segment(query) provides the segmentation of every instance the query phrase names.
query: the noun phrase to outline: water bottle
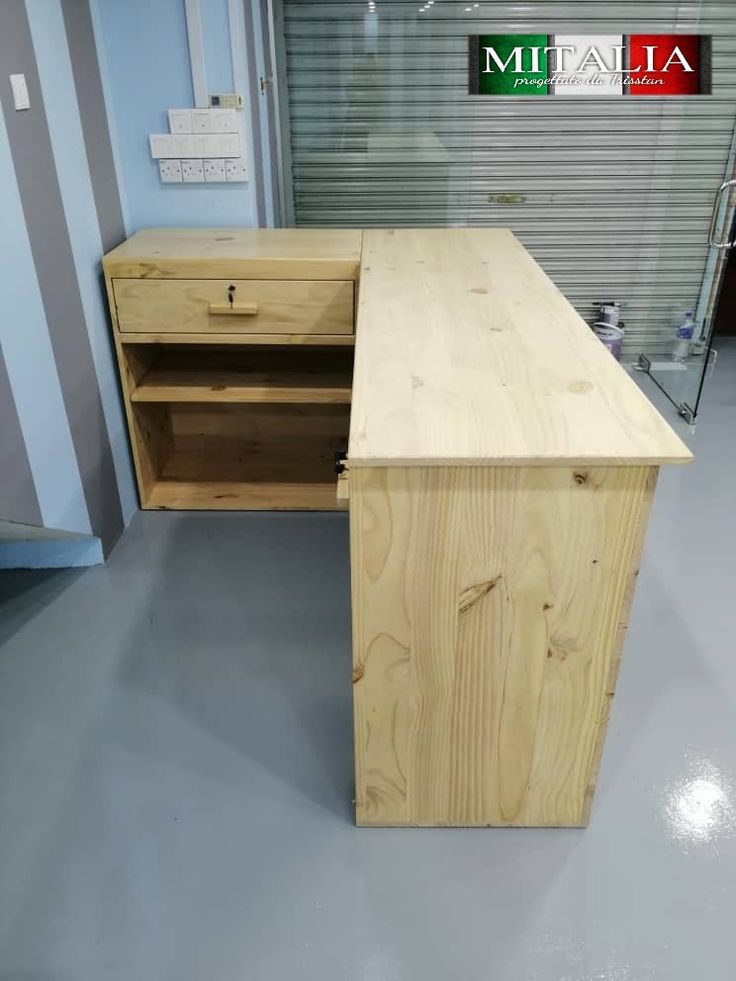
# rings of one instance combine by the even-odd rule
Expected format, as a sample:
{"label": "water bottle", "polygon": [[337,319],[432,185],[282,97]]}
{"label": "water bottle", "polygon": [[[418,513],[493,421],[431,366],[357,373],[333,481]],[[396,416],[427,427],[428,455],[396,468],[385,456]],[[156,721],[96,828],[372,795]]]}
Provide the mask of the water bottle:
{"label": "water bottle", "polygon": [[685,362],[689,355],[692,339],[695,327],[692,311],[688,310],[681,325],[677,327],[674,347],[672,355],[672,361]]}

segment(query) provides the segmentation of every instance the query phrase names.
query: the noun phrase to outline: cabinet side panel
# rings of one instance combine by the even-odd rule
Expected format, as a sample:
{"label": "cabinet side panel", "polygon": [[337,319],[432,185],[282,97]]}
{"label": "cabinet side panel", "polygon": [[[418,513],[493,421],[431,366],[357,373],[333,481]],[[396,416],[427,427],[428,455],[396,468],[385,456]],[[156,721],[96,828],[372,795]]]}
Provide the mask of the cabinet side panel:
{"label": "cabinet side panel", "polygon": [[642,511],[651,496],[650,468],[470,468],[355,468],[350,473],[357,818],[359,824],[478,825],[581,825],[592,762],[600,752],[602,707],[611,683],[613,658],[621,639],[621,615],[640,532]]}
{"label": "cabinet side panel", "polygon": [[592,756],[583,810],[582,824],[587,825],[589,819],[613,701],[633,599],[640,567],[648,522],[659,473],[659,467],[648,468],[630,555],[623,598],[615,636],[609,661],[609,673],[598,721],[598,728]]}

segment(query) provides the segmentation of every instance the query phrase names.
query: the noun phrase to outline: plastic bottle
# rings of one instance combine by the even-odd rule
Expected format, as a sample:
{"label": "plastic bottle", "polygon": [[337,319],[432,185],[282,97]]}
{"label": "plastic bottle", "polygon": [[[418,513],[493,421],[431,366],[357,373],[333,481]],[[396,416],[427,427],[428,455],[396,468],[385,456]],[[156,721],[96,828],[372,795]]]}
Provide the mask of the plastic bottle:
{"label": "plastic bottle", "polygon": [[685,362],[689,355],[692,339],[695,327],[692,310],[687,310],[683,321],[676,331],[675,343],[672,355],[672,361]]}

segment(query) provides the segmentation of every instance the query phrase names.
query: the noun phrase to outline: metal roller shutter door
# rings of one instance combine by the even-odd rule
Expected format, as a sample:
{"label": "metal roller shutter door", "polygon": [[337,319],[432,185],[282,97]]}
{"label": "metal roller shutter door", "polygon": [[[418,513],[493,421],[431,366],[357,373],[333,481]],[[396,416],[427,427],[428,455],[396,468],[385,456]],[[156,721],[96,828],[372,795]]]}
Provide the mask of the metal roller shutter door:
{"label": "metal roller shutter door", "polygon": [[[462,0],[435,0],[430,12],[418,13],[421,0],[394,2],[376,0],[377,14],[370,15],[367,2],[284,0],[282,46],[287,88],[294,224],[354,226],[509,225],[587,320],[595,300],[623,300],[628,352],[666,353],[671,347],[672,325],[686,307],[695,309],[708,250],[707,233],[715,192],[727,168],[736,113],[736,2],[673,3],[662,0],[589,0],[467,3]],[[530,33],[697,33],[713,35],[713,95],[709,97],[573,99],[567,98],[472,97],[467,95],[467,34]],[[516,203],[493,201],[504,194],[523,198]]]}

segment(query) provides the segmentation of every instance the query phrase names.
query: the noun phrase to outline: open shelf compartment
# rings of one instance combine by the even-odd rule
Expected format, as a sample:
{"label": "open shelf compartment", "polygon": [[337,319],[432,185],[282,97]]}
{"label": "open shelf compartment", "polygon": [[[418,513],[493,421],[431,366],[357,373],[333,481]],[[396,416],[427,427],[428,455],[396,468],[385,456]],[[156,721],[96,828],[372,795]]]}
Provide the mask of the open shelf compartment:
{"label": "open shelf compartment", "polygon": [[249,404],[235,403],[139,402],[132,405],[141,477],[143,508],[198,509],[276,509],[332,510],[336,508],[335,454],[346,450],[349,425],[349,406],[344,404]]}
{"label": "open shelf compartment", "polygon": [[332,510],[339,507],[336,498],[335,453],[345,453],[348,440],[353,351],[349,348],[290,348],[157,345],[125,345],[124,357],[132,433],[137,463],[142,507],[152,509],[245,509]]}
{"label": "open shelf compartment", "polygon": [[309,404],[350,404],[353,350],[311,348],[298,350],[262,348],[230,349],[162,345],[157,348],[126,348],[126,357],[135,363],[136,380],[130,396],[132,402],[300,403]]}

